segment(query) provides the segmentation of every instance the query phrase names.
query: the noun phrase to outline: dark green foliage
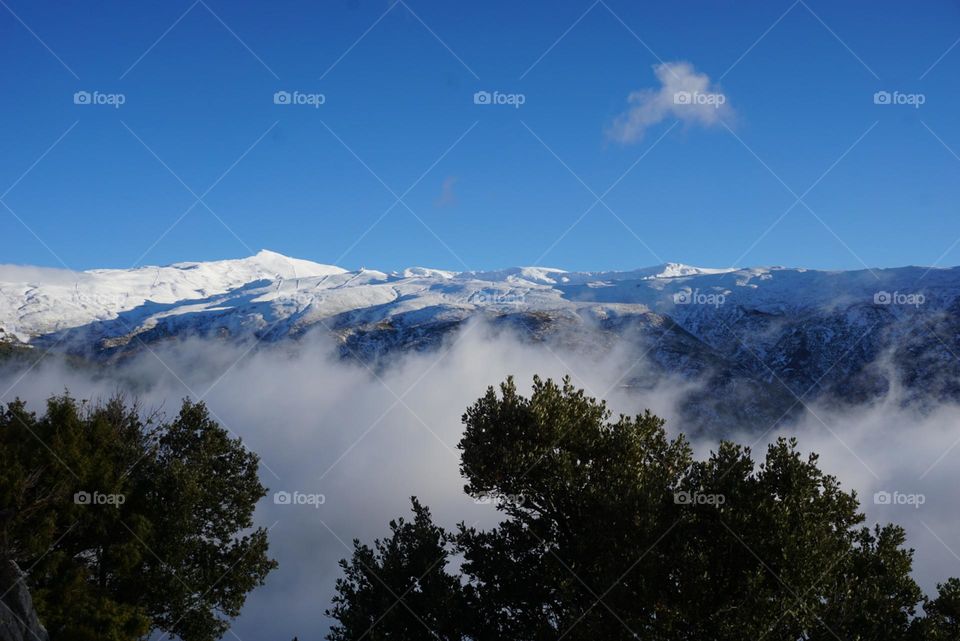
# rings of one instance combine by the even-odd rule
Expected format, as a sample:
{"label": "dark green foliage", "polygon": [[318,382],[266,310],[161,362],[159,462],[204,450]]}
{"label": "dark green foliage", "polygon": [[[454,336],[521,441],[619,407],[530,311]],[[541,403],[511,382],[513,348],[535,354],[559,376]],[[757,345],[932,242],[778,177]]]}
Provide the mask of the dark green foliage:
{"label": "dark green foliage", "polygon": [[[461,525],[453,535],[432,524],[426,511],[415,502],[416,526],[392,526],[393,537],[371,549],[358,544],[330,613],[340,624],[329,638],[334,640],[430,638],[413,614],[445,626],[433,630],[440,639],[583,640],[641,639],[659,641],[770,639],[780,641],[960,639],[960,581],[947,582],[936,600],[927,602],[911,577],[912,551],[905,548],[905,532],[895,525],[866,529],[856,495],[842,490],[835,478],[820,471],[816,455],[802,456],[795,441],[782,439],[771,445],[758,465],[749,449],[725,441],[705,460],[697,460],[684,438],[668,439],[661,420],[651,414],[613,419],[605,406],[564,381],[562,385],[536,379],[531,397],[520,396],[512,379],[487,393],[465,412],[461,468],[470,496],[497,496],[504,519],[495,529],[483,531]],[[436,575],[431,600],[412,599],[403,592],[421,574]],[[449,554],[462,559],[459,577],[441,571]],[[444,617],[436,617],[437,603],[444,603]],[[442,566],[428,566],[440,557]]]}
{"label": "dark green foliage", "polygon": [[254,505],[267,492],[257,478],[258,458],[211,420],[204,405],[185,401],[176,420],[163,424],[141,419],[139,410],[118,399],[92,406],[65,395],[51,399],[42,418],[28,411],[22,402],[13,402],[0,412],[0,514],[0,555],[15,559],[27,571],[39,615],[54,639],[121,641],[140,638],[154,630],[175,634],[187,641],[217,639],[226,631],[229,618],[237,615],[249,590],[261,584],[275,563],[267,557],[266,531],[251,530]]}
{"label": "dark green foliage", "polygon": [[338,594],[334,600],[333,609],[326,614],[340,621],[328,638],[338,641],[357,639],[411,641],[432,638],[447,640],[464,639],[462,629],[467,627],[464,617],[468,615],[464,593],[457,577],[447,574],[446,567],[450,557],[451,541],[449,535],[432,523],[429,510],[413,498],[413,522],[408,522],[401,518],[390,523],[391,537],[385,540],[376,540],[373,549],[354,540],[354,553],[350,562],[341,561],[345,576],[337,582]]}
{"label": "dark green foliage", "polygon": [[5,364],[16,359],[25,358],[30,351],[28,348],[22,346],[18,343],[6,340],[1,329],[0,332],[0,364]]}
{"label": "dark green foliage", "polygon": [[938,597],[927,602],[924,607],[927,617],[925,630],[930,641],[955,641],[960,638],[960,580],[951,577],[946,583],[938,585]]}

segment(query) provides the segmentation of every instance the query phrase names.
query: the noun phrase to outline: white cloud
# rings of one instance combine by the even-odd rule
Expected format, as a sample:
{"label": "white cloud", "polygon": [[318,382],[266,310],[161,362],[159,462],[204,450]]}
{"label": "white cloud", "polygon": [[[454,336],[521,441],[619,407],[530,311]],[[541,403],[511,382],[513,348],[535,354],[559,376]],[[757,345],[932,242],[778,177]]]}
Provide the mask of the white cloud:
{"label": "white cloud", "polygon": [[615,118],[605,133],[609,139],[622,144],[638,143],[648,128],[670,118],[686,123],[710,127],[731,119],[733,112],[725,96],[711,81],[707,75],[696,71],[692,64],[678,61],[659,64],[652,67],[661,85],[658,89],[643,89],[629,93],[628,97],[629,109]]}

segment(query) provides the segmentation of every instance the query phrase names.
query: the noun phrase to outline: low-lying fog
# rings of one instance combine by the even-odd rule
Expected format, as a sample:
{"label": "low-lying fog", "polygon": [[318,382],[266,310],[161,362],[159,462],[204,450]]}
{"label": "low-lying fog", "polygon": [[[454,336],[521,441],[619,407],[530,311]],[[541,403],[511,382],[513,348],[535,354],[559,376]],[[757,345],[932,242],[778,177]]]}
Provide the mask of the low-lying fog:
{"label": "low-lying fog", "polygon": [[[522,344],[475,324],[460,332],[439,352],[406,355],[375,373],[356,361],[337,359],[331,345],[322,341],[253,351],[217,343],[193,343],[143,353],[115,374],[93,382],[88,375],[46,361],[28,373],[0,373],[0,403],[20,396],[37,412],[46,398],[67,388],[77,398],[106,397],[138,380],[136,395],[146,410],[161,408],[168,416],[177,412],[182,397],[202,398],[220,422],[262,457],[261,480],[271,491],[258,507],[257,521],[270,529],[271,553],[281,565],[249,599],[233,629],[239,639],[321,639],[330,623],[323,615],[339,573],[338,560],[349,555],[354,537],[367,542],[386,533],[388,520],[408,513],[410,495],[416,495],[432,508],[436,521],[449,527],[460,521],[490,525],[497,521],[490,505],[478,505],[462,492],[457,450],[463,410],[493,385],[512,373],[526,392],[535,373],[555,378],[570,374],[577,385],[606,400],[614,412],[632,414],[647,408],[667,418],[670,432],[684,430],[672,420],[680,390],[670,384],[642,394],[622,387],[622,379],[644,367],[642,355],[626,353],[601,359]],[[960,574],[960,520],[956,519],[960,481],[960,411],[947,405],[922,417],[901,409],[892,398],[884,404],[838,415],[815,407],[800,424],[782,433],[799,436],[801,448],[821,454],[821,467],[858,492],[869,523],[895,521],[907,528],[909,545],[916,548],[915,575],[928,594],[938,581]],[[320,506],[275,504],[272,494],[278,491],[323,495]],[[761,458],[766,445],[779,432],[737,436]],[[900,493],[890,504],[875,504],[876,492]],[[701,457],[714,446],[707,438],[694,442]],[[920,494],[923,498],[906,504],[904,496]]]}

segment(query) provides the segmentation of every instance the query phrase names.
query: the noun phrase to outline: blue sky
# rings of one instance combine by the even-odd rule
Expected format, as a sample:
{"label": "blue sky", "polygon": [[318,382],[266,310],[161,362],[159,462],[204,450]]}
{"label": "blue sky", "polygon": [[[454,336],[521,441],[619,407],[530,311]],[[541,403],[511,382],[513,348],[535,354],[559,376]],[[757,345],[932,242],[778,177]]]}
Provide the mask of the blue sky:
{"label": "blue sky", "polygon": [[[430,0],[266,3],[234,0],[107,2],[1,0],[0,5],[0,90],[0,261],[85,269],[238,257],[263,248],[321,262],[392,270],[415,264],[460,270],[538,264],[573,269],[627,269],[671,260],[705,266],[792,265],[826,268],[959,263],[960,91],[960,4],[943,0],[923,3],[803,0],[638,3],[625,0],[455,3]],[[721,106],[664,104],[675,91],[673,80],[724,100]],[[273,103],[277,91],[323,94],[323,105]],[[477,91],[522,95],[523,105],[474,103]],[[124,104],[74,104],[74,93],[86,91],[99,100]],[[916,104],[874,104],[879,90]],[[631,112],[639,127],[622,127]]]}

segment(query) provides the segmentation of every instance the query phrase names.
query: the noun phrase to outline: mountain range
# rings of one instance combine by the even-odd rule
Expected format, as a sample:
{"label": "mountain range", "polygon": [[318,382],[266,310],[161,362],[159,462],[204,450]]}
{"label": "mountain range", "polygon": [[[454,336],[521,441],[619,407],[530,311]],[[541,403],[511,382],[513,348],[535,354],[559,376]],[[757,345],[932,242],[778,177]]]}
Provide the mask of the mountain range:
{"label": "mountain range", "polygon": [[670,378],[699,384],[683,405],[688,418],[698,425],[719,429],[789,420],[811,403],[849,405],[875,402],[895,395],[899,402],[923,407],[960,400],[960,268],[909,267],[839,271],[778,267],[710,269],[671,263],[629,271],[575,272],[539,267],[457,272],[416,267],[389,273],[370,269],[348,270],[262,251],[250,258],[127,269],[79,271],[0,265],[0,340],[19,349],[78,355],[101,363],[123,359],[149,346],[187,337],[292,344],[318,332],[334,338],[342,354],[374,362],[404,351],[435,349],[469,321],[481,320],[524,341],[594,352],[628,350],[643,357],[644,363],[623,384],[647,388]]}

